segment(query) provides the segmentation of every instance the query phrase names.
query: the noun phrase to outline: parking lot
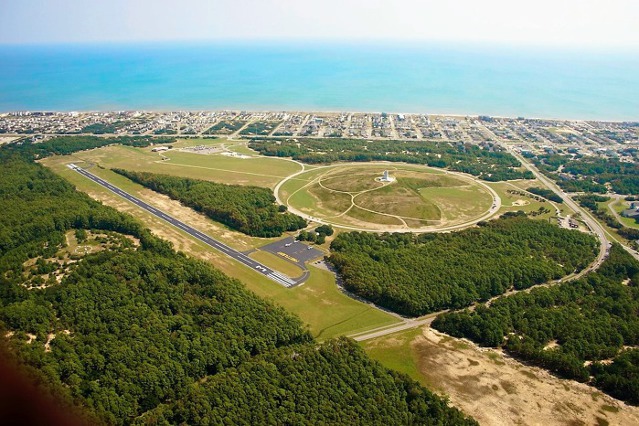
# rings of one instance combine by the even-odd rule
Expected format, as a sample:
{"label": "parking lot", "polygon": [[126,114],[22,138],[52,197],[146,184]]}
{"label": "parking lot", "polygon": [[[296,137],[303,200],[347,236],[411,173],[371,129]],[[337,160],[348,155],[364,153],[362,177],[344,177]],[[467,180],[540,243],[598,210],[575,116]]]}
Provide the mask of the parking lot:
{"label": "parking lot", "polygon": [[305,262],[324,256],[323,252],[313,247],[297,241],[292,236],[269,244],[259,248],[260,250],[267,251],[297,264],[303,268]]}

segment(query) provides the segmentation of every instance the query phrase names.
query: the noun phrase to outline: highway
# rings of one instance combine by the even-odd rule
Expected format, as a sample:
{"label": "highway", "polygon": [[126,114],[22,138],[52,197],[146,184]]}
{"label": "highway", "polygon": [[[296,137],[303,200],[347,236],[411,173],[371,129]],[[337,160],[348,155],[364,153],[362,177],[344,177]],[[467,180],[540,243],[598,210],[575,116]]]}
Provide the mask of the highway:
{"label": "highway", "polygon": [[598,238],[600,242],[600,248],[598,256],[593,263],[578,274],[578,278],[586,274],[599,268],[608,255],[608,251],[611,244],[607,238],[605,231],[599,222],[590,215],[590,213],[583,209],[553,182],[545,176],[534,166],[530,163],[510,146],[506,146],[507,150],[526,168],[533,173],[537,179],[563,199],[565,204],[574,211],[580,214],[583,221],[588,227]]}
{"label": "highway", "polygon": [[293,279],[266,266],[250,258],[246,255],[208,236],[194,228],[137,198],[104,180],[94,175],[82,168],[74,164],[69,164],[68,167],[85,177],[100,185],[144,210],[165,221],[211,247],[223,253],[250,268],[262,274],[281,285],[288,288],[301,284],[308,278],[308,272],[305,272],[300,278]]}

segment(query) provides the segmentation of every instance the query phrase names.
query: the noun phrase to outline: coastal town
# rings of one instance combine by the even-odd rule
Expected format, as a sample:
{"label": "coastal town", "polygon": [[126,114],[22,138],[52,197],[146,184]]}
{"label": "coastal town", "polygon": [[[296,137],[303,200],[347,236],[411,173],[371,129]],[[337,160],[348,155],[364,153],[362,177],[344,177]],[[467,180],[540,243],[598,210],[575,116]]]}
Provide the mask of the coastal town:
{"label": "coastal town", "polygon": [[145,111],[94,112],[23,112],[0,113],[0,134],[3,138],[32,135],[36,138],[65,134],[126,135],[173,135],[183,137],[216,137],[343,138],[377,140],[421,140],[483,144],[495,142],[508,143],[524,154],[554,153],[559,150],[574,154],[603,156],[629,162],[635,161],[637,154],[635,147],[639,144],[639,122],[616,122],[563,120],[447,115],[386,113],[349,113],[210,111],[149,112]]}

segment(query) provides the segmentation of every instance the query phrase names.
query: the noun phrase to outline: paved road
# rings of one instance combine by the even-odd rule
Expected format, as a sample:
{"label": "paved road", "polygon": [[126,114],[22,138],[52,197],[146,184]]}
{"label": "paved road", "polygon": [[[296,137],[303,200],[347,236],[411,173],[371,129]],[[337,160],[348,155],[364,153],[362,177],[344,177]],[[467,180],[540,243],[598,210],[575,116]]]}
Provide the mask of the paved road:
{"label": "paved road", "polygon": [[[529,292],[536,288],[558,284],[567,281],[578,279],[590,272],[596,270],[603,262],[608,254],[608,249],[610,244],[606,236],[605,231],[601,225],[552,182],[544,176],[533,166],[517,153],[509,149],[514,156],[543,183],[557,194],[562,197],[564,203],[570,207],[575,211],[581,213],[582,218],[589,228],[599,237],[600,243],[600,249],[597,257],[590,265],[579,272],[545,284],[538,285],[522,290],[514,290],[494,297],[487,302],[489,304],[498,298],[507,296],[521,292]],[[447,310],[429,314],[423,317],[412,319],[406,319],[400,324],[388,327],[382,327],[349,336],[358,341],[363,341],[383,336],[418,327],[426,326],[430,326],[437,316],[449,311]],[[473,305],[467,309],[473,310],[477,305]]]}
{"label": "paved road", "polygon": [[309,273],[305,272],[300,278],[293,279],[266,266],[250,258],[246,255],[208,236],[196,229],[180,221],[156,208],[133,196],[104,180],[73,164],[69,164],[68,167],[76,171],[83,176],[106,188],[116,194],[155,216],[165,221],[187,233],[197,239],[243,264],[252,269],[266,276],[272,280],[286,287],[292,287],[301,284],[308,279]]}
{"label": "paved road", "polygon": [[591,271],[598,269],[606,258],[608,254],[610,243],[607,237],[604,229],[598,221],[591,216],[589,212],[579,206],[570,196],[560,189],[557,185],[544,175],[534,166],[518,153],[509,146],[506,146],[508,151],[526,168],[540,181],[563,199],[566,205],[576,212],[580,213],[582,219],[591,231],[596,234],[600,242],[600,249],[597,257],[593,263],[587,268],[580,272],[579,277],[580,277]]}

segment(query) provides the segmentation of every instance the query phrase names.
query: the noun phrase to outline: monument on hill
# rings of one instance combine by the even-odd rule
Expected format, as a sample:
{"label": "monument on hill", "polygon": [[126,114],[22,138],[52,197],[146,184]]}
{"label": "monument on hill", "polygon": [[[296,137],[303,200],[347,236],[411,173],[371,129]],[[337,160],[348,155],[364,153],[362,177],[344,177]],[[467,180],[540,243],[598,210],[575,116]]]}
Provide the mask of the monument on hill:
{"label": "monument on hill", "polygon": [[385,170],[382,177],[380,178],[379,179],[380,182],[393,182],[395,179],[389,175],[389,171],[387,170]]}

